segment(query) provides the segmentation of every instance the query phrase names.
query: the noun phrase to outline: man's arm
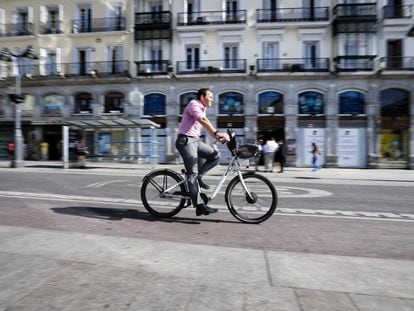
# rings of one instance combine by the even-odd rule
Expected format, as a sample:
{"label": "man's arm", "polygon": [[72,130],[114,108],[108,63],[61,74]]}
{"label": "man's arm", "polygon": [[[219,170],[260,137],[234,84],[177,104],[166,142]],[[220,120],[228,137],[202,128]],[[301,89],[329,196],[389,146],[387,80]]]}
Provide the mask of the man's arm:
{"label": "man's arm", "polygon": [[201,117],[199,121],[200,123],[203,127],[211,136],[220,141],[224,140],[224,142],[229,142],[230,140],[230,138],[228,134],[226,133],[222,133],[217,130],[216,129],[211,123],[207,117]]}

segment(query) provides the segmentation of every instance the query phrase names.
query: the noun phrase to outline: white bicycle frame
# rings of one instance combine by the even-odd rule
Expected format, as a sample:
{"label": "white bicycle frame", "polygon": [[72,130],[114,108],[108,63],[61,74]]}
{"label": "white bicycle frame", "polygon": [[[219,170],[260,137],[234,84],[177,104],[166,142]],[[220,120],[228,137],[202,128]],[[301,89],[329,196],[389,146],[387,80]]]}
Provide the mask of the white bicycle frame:
{"label": "white bicycle frame", "polygon": [[[250,198],[251,196],[250,192],[248,189],[244,181],[242,172],[240,167],[241,167],[239,159],[237,156],[233,156],[231,161],[228,165],[224,173],[223,173],[219,182],[214,189],[212,193],[209,198],[209,200],[213,200],[217,195],[221,189],[229,174],[229,173],[233,172],[237,172],[238,175],[240,179],[242,186]],[[186,182],[186,181],[185,177],[183,180],[164,190],[162,194],[164,195],[175,188],[182,184]]]}

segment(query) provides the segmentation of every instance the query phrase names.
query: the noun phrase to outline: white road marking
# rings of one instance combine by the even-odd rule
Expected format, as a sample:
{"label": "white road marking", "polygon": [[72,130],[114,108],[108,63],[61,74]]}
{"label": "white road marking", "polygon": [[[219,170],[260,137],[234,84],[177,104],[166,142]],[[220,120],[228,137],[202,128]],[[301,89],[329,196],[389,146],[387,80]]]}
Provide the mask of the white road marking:
{"label": "white road marking", "polygon": [[84,187],[89,188],[98,188],[109,185],[109,184],[118,183],[123,183],[131,181],[129,180],[110,180],[112,181],[97,182],[90,184]]}
{"label": "white road marking", "polygon": [[[406,221],[414,221],[414,214],[381,212],[353,211],[327,210],[317,209],[319,210],[307,209],[277,208],[276,214],[291,216],[325,217],[338,218],[343,218],[367,220]],[[86,196],[79,196],[58,194],[44,193],[16,192],[18,191],[0,191],[0,197],[11,197],[23,199],[32,199],[58,201],[75,202],[83,202],[101,204],[115,204],[123,206],[131,206],[143,208],[142,202],[139,200],[119,198],[98,197]],[[227,211],[227,208],[223,205],[212,205],[210,206],[220,208],[220,211]]]}

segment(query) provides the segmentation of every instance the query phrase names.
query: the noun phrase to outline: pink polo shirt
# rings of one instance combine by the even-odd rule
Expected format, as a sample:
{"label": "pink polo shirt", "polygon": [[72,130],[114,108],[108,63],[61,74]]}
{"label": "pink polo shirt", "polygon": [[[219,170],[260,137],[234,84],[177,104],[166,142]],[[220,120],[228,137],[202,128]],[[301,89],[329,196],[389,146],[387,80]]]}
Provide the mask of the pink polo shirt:
{"label": "pink polo shirt", "polygon": [[201,118],[206,116],[206,109],[202,103],[198,100],[194,99],[189,102],[189,103],[184,110],[181,123],[179,129],[179,133],[190,136],[199,138],[201,134],[202,125],[199,121]]}

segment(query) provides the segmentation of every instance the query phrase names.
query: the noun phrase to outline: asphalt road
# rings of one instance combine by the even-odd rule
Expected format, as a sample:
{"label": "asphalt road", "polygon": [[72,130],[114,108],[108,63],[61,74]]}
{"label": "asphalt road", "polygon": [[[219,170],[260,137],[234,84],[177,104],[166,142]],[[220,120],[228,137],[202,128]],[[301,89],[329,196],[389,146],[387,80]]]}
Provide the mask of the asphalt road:
{"label": "asphalt road", "polygon": [[[288,178],[278,174],[267,174],[275,185],[279,195],[278,212],[269,220],[259,225],[241,224],[228,213],[222,195],[211,205],[220,208],[220,213],[196,218],[194,209],[189,208],[171,219],[157,219],[147,213],[139,200],[139,185],[146,171],[138,170],[125,171],[121,170],[104,171],[94,170],[46,170],[26,169],[21,170],[3,170],[0,175],[0,225],[48,229],[113,236],[133,237],[154,240],[266,250],[368,257],[390,259],[414,260],[414,240],[413,184],[385,178],[366,180],[362,174],[352,180],[331,179],[327,180],[316,175]],[[216,173],[206,178],[207,183],[213,184],[219,177]]]}

